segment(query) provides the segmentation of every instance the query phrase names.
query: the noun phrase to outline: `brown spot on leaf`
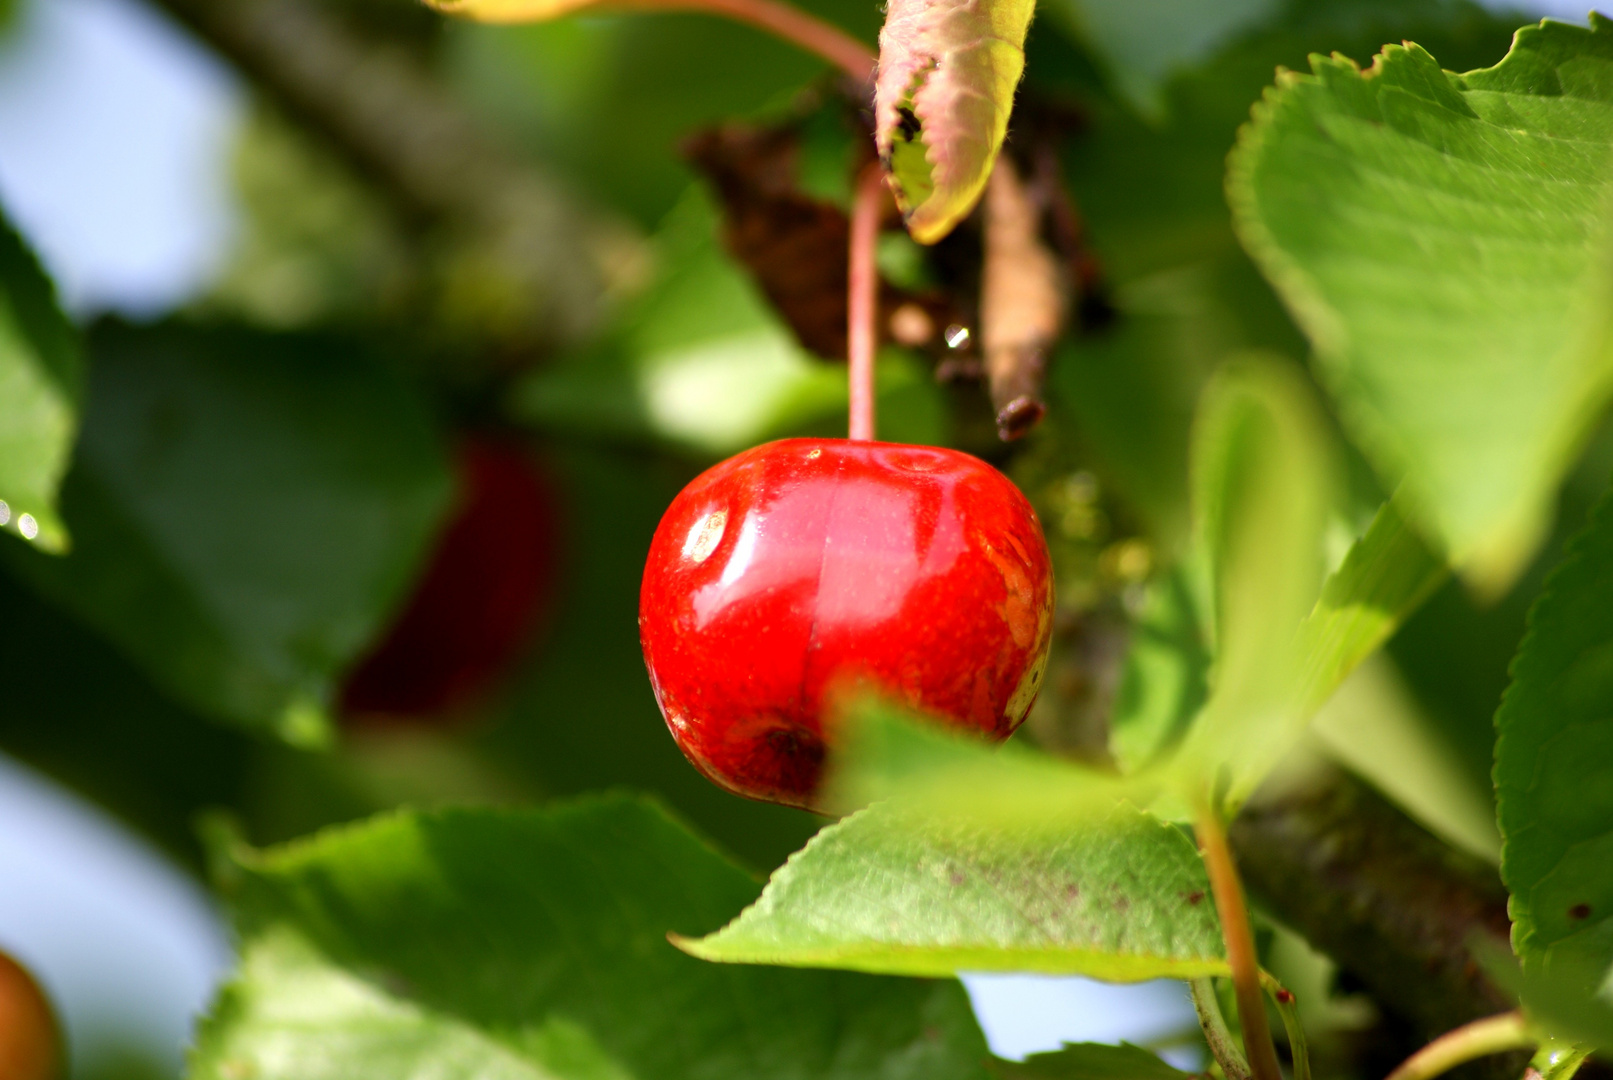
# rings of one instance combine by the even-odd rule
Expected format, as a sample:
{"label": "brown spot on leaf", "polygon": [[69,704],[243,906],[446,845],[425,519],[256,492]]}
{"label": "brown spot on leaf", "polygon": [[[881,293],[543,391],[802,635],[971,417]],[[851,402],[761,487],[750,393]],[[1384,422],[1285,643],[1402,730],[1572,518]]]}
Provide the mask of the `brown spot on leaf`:
{"label": "brown spot on leaf", "polygon": [[1201,903],[1205,896],[1204,890],[1196,890],[1185,894],[1184,898],[1190,906],[1196,906]]}
{"label": "brown spot on leaf", "polygon": [[1582,921],[1588,918],[1592,912],[1591,906],[1585,902],[1580,902],[1569,908],[1568,915],[1571,920],[1578,921]]}

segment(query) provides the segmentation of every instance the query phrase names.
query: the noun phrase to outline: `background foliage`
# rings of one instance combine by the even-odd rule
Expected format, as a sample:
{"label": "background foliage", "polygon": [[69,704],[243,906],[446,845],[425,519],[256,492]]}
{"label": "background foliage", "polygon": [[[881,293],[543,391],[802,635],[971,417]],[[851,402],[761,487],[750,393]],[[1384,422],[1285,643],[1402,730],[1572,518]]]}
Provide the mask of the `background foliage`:
{"label": "background foliage", "polygon": [[[189,1069],[203,1077],[1064,1077],[1165,1080],[1170,1068],[1140,1048],[1076,1047],[1016,1064],[992,1060],[954,974],[1022,969],[1128,980],[1223,975],[1227,963],[1202,863],[1182,826],[1199,798],[1259,814],[1343,761],[1438,853],[1402,874],[1457,875],[1491,923],[1505,879],[1522,976],[1474,976],[1493,1007],[1512,985],[1554,1034],[1607,1047],[1613,768],[1608,433],[1613,23],[1537,25],[1460,0],[1251,0],[1222,4],[1048,0],[1033,23],[1006,156],[1055,180],[1076,314],[1049,361],[1046,421],[1020,443],[1001,443],[969,348],[887,345],[878,372],[883,437],[958,446],[1003,468],[1035,502],[1055,557],[1059,605],[1050,678],[1021,736],[995,756],[871,709],[836,774],[844,820],[738,801],[697,776],[664,733],[636,644],[637,583],[655,522],[681,486],[718,458],[772,437],[842,431],[844,365],[814,352],[732,230],[771,168],[825,221],[843,210],[865,130],[836,75],[792,48],[708,15],[596,13],[514,28],[450,21],[400,0],[159,0],[159,5],[254,81],[255,104],[234,156],[245,221],[229,265],[191,305],[151,323],[64,316],[24,236],[0,233],[0,748],[104,804],[216,887],[234,915],[241,964],[198,1033]],[[458,454],[475,437],[513,444],[550,491],[555,589],[484,693],[405,723],[354,716],[342,688],[405,608],[470,490]],[[1430,1035],[1311,922],[1316,903],[1256,885],[1264,962],[1303,996],[1318,1074],[1367,1077]],[[885,281],[974,322],[979,215],[933,249],[888,232],[880,250]],[[722,174],[690,149],[709,132],[788,131],[789,153]],[[880,12],[849,0],[802,5],[871,43]]]}

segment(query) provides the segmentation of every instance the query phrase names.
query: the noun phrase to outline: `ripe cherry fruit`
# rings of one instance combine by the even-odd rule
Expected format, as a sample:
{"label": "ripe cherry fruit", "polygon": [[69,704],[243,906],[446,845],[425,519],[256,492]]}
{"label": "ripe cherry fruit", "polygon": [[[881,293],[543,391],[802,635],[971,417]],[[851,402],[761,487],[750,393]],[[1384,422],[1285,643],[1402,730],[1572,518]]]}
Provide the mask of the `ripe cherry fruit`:
{"label": "ripe cherry fruit", "polygon": [[641,591],[640,639],[658,703],[679,748],[702,773],[726,789],[753,798],[813,809],[825,753],[824,706],[840,690],[860,685],[988,737],[1005,738],[1023,721],[1039,689],[1050,639],[1053,590],[1049,554],[1033,509],[1011,481],[979,459],[948,449],[839,439],[791,439],[755,447],[706,471],[683,490],[664,515],[653,540]]}
{"label": "ripe cherry fruit", "polygon": [[30,973],[5,953],[0,952],[0,1076],[10,1080],[55,1080],[59,1076],[61,1061],[59,1034],[49,1003]]}
{"label": "ripe cherry fruit", "polygon": [[348,723],[379,726],[401,723],[433,723],[477,702],[523,649],[550,602],[556,584],[559,541],[559,518],[552,486],[536,468],[529,454],[517,445],[480,436],[463,443],[458,456],[459,502],[401,615],[344,680],[339,710]]}

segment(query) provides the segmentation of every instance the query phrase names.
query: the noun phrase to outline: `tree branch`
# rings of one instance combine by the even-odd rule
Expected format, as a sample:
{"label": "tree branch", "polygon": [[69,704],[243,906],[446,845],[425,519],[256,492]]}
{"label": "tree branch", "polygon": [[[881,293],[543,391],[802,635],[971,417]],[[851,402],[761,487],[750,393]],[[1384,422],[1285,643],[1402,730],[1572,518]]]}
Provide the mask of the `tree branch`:
{"label": "tree branch", "polygon": [[487,139],[474,119],[420,62],[403,50],[371,44],[306,0],[154,0],[247,75],[274,101],[324,138],[359,172],[373,181],[410,217],[465,230],[488,246],[499,267],[530,300],[529,324],[546,343],[575,339],[592,325],[629,244],[624,231],[586,213],[550,177],[502,152]]}
{"label": "tree branch", "polygon": [[1443,844],[1355,777],[1330,766],[1299,786],[1250,805],[1232,825],[1229,836],[1247,886],[1269,909],[1366,986],[1384,1006],[1409,1021],[1426,1038],[1433,1038],[1471,1021],[1515,1007],[1515,1001],[1486,975],[1478,953],[1485,945],[1510,950],[1506,895],[1494,867]]}

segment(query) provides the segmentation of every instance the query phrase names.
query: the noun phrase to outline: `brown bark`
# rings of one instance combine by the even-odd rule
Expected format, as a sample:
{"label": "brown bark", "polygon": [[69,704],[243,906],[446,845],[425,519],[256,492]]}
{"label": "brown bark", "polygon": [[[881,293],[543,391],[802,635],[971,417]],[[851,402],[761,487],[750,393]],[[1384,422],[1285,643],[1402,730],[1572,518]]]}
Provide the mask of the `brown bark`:
{"label": "brown bark", "polygon": [[1494,866],[1446,846],[1357,778],[1330,767],[1296,787],[1249,806],[1229,829],[1239,868],[1253,896],[1365,986],[1386,1007],[1412,1024],[1423,1038],[1431,1038],[1473,1020],[1515,1007],[1515,1002],[1487,974],[1480,958],[1482,948],[1510,949],[1506,894]]}

